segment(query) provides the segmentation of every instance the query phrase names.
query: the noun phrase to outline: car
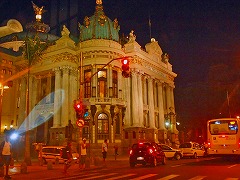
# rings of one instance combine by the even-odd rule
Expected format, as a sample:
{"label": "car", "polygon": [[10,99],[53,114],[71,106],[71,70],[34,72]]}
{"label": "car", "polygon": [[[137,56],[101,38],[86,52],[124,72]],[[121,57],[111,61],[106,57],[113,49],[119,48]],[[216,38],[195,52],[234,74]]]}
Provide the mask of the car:
{"label": "car", "polygon": [[205,151],[203,147],[201,147],[199,143],[193,142],[186,142],[181,144],[180,143],[179,149],[183,151],[183,157],[191,157],[196,158],[201,156],[201,157],[205,156]]}
{"label": "car", "polygon": [[[65,154],[66,148],[65,146],[44,146],[42,149],[42,158],[45,164],[49,162],[50,161],[54,162],[58,161],[60,163],[64,163],[64,159],[61,157],[64,152]],[[77,161],[79,158],[79,154],[73,150],[72,151],[72,156],[74,161],[77,162],[79,161]]]}
{"label": "car", "polygon": [[135,165],[140,164],[145,165],[149,164],[154,167],[161,163],[164,165],[166,164],[166,158],[164,153],[155,143],[143,142],[139,142],[141,143],[136,143],[132,145],[132,147],[130,151],[129,158],[130,167],[135,167]]}
{"label": "car", "polygon": [[158,145],[162,150],[167,158],[169,159],[173,159],[180,160],[183,156],[183,151],[179,149],[175,149],[169,146],[170,145],[162,144],[158,144]]}

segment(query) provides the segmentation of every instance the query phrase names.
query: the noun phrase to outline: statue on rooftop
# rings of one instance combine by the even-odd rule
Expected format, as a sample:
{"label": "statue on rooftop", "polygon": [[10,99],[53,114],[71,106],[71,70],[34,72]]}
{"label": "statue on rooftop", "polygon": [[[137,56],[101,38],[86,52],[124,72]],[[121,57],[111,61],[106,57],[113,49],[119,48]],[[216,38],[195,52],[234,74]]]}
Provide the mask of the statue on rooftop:
{"label": "statue on rooftop", "polygon": [[134,30],[130,30],[132,31],[129,33],[129,39],[128,43],[133,42],[136,40],[136,35],[134,34]]}
{"label": "statue on rooftop", "polygon": [[61,35],[64,36],[69,36],[70,32],[66,26],[64,24],[63,26],[63,30],[61,31]]}

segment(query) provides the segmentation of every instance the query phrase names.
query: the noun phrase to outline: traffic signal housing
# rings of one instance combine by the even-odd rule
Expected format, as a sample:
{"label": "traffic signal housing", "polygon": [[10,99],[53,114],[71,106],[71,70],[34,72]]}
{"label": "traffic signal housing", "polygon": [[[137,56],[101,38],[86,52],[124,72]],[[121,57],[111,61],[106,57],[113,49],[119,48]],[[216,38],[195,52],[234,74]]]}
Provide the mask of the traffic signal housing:
{"label": "traffic signal housing", "polygon": [[77,119],[82,118],[84,115],[85,106],[83,105],[82,101],[76,100],[74,102],[74,108],[76,112],[76,115]]}
{"label": "traffic signal housing", "polygon": [[130,63],[128,58],[123,58],[125,59],[122,59],[121,63],[122,61],[122,75],[125,79],[126,78],[130,77],[130,70],[129,63]]}

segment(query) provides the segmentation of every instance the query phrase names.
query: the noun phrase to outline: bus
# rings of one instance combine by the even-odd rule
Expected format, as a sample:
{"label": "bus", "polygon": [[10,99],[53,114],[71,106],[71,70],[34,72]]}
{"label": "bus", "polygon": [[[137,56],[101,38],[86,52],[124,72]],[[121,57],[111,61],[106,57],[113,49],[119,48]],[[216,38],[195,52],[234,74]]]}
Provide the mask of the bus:
{"label": "bus", "polygon": [[208,149],[208,155],[240,155],[240,133],[239,129],[240,123],[240,119],[236,118],[219,118],[221,119],[216,119],[208,120],[207,123],[207,129]]}

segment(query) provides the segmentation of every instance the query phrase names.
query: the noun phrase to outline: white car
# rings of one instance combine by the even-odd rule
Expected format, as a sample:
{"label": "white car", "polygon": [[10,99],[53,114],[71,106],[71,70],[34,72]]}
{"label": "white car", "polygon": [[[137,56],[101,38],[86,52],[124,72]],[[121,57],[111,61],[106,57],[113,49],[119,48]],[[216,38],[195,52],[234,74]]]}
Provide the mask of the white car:
{"label": "white car", "polygon": [[167,158],[171,159],[175,158],[173,159],[180,160],[183,156],[183,152],[179,149],[175,149],[165,144],[158,144],[158,147],[160,147],[164,153]]}
{"label": "white car", "polygon": [[[42,158],[45,164],[50,161],[54,162],[59,161],[59,163],[63,163],[64,161],[64,160],[61,156],[64,152],[65,150],[66,152],[66,147],[62,146],[46,146],[42,148]],[[76,163],[79,158],[79,154],[76,152],[72,150],[72,154],[73,160],[75,160]]]}
{"label": "white car", "polygon": [[199,146],[201,145],[195,142],[185,142],[187,143],[180,144],[179,149],[183,151],[183,156],[186,157],[191,157],[196,158],[201,156],[201,157],[205,156],[205,152],[203,147]]}

